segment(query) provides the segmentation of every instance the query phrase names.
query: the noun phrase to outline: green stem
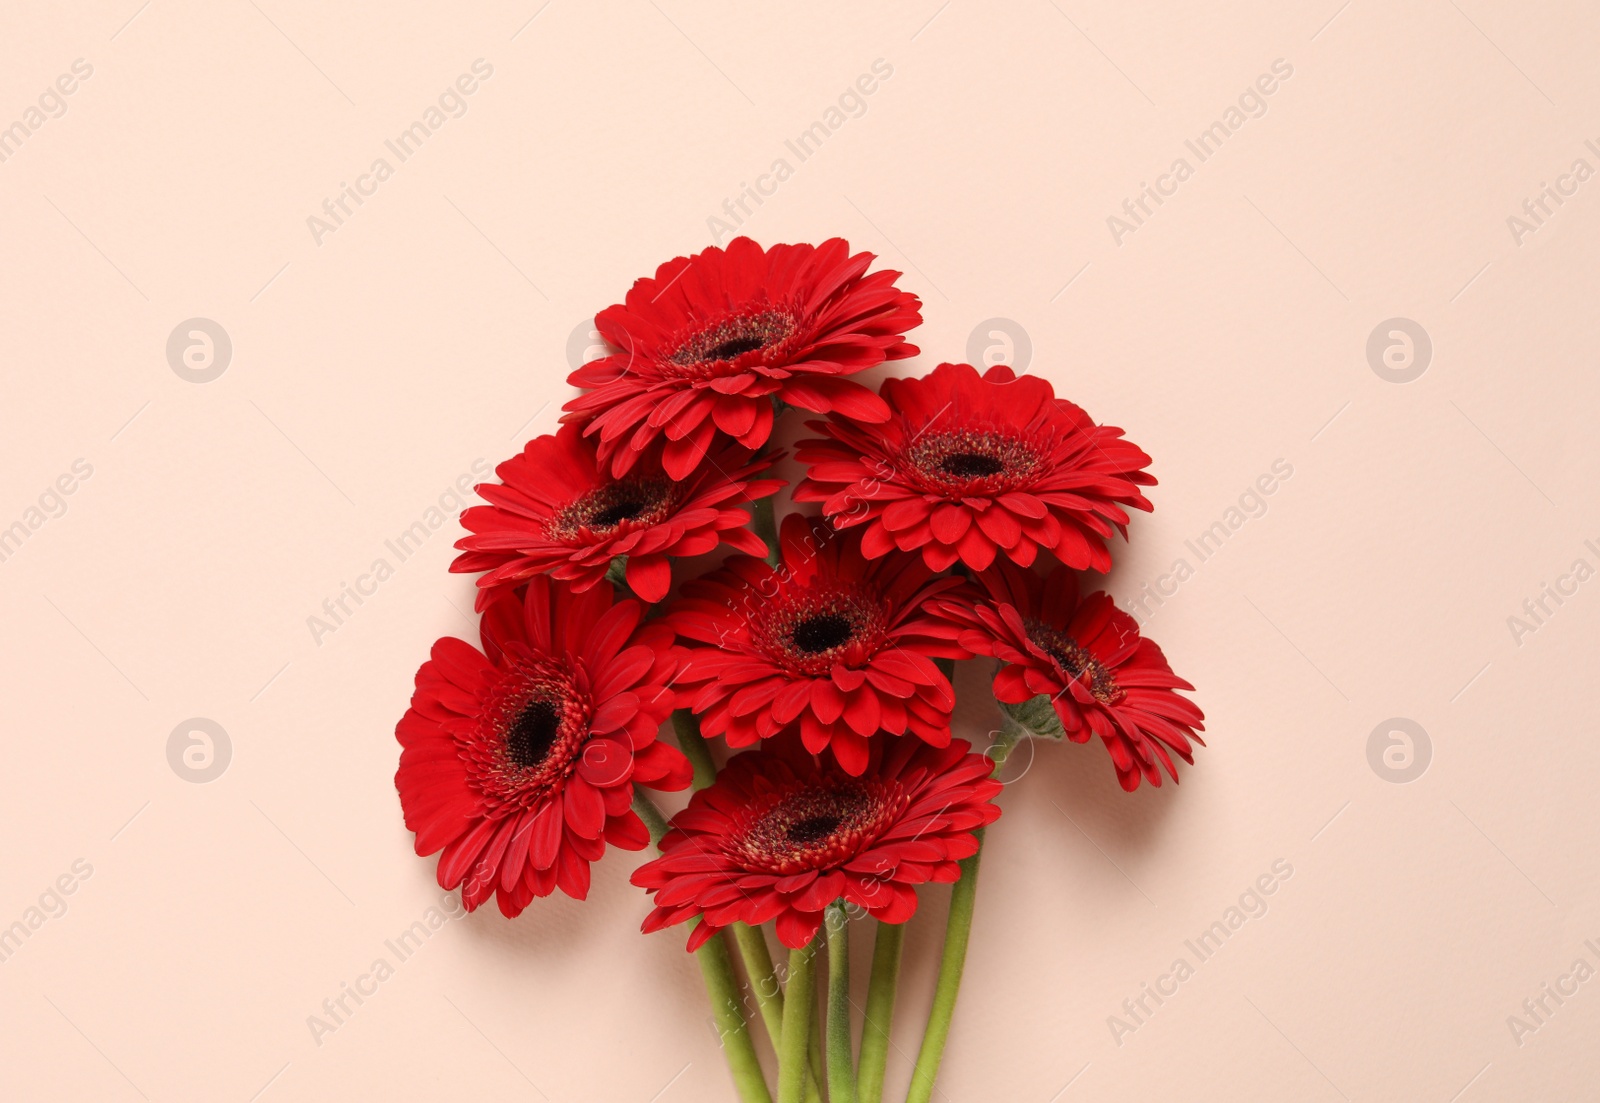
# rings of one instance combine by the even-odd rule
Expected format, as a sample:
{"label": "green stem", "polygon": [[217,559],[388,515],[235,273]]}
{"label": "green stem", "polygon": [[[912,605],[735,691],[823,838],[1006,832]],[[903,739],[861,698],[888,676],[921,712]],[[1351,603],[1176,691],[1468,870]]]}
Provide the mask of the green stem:
{"label": "green stem", "polygon": [[[724,935],[720,931],[695,952],[727,1062],[742,1103],[771,1103],[771,1097],[741,1008],[738,983]],[[669,826],[661,812],[641,790],[636,789],[633,807],[647,828],[653,843],[658,847]]]}
{"label": "green stem", "polygon": [[771,1103],[771,1097],[739,1001],[739,993],[732,962],[723,933],[719,932],[697,950],[696,954],[713,1011],[727,1062],[742,1103]]}
{"label": "green stem", "polygon": [[661,840],[670,828],[664,815],[641,789],[636,787],[634,792],[633,809],[645,825],[650,835],[651,843],[659,848]]}
{"label": "green stem", "polygon": [[[775,977],[773,964],[763,932],[735,922],[731,927],[748,983],[754,992],[756,1001],[775,1051],[779,1045],[784,998]],[[717,770],[697,719],[689,709],[674,711],[673,722],[680,748],[689,760],[694,772],[693,788],[704,789],[714,781]],[[816,1085],[822,1081],[820,1038],[813,1034],[812,1075],[806,1083],[805,1103],[821,1103],[820,1091]]]}
{"label": "green stem", "polygon": [[706,788],[714,781],[717,771],[707,743],[701,733],[698,720],[689,709],[679,709],[674,711],[672,718],[680,749],[690,761],[694,772],[693,788],[697,790]]}
{"label": "green stem", "polygon": [[777,566],[779,551],[773,496],[769,495],[752,502],[752,530],[768,547],[767,561],[770,565]]}
{"label": "green stem", "polygon": [[808,1050],[809,1074],[806,1081],[806,1103],[821,1103],[821,1086],[825,1081],[823,1053],[823,1038],[817,1008],[813,1002]]}
{"label": "green stem", "polygon": [[[980,849],[960,862],[961,874],[952,891],[945,938],[933,1002],[923,1040],[913,1072],[906,1103],[929,1103],[951,1026],[956,1000],[962,977],[973,917],[984,829],[974,830]],[[997,775],[1023,733],[1016,725],[1007,723],[988,752],[995,764],[993,773]]]}
{"label": "green stem", "polygon": [[1002,728],[986,752],[994,763],[994,768],[990,776],[998,776],[1013,750],[1021,740],[1029,733],[1010,717],[1006,715]]}
{"label": "green stem", "polygon": [[[980,850],[960,862],[961,876],[952,889],[949,916],[933,1002],[923,1040],[913,1072],[906,1103],[926,1103],[930,1100],[949,1033],[964,966],[974,909]],[[982,828],[973,833],[978,835],[981,848]]]}
{"label": "green stem", "polygon": [[780,1042],[784,997],[774,974],[774,968],[766,938],[762,931],[743,923],[733,923],[730,928],[744,965],[748,982],[754,994],[758,1010],[761,1015],[775,1050]]}
{"label": "green stem", "polygon": [[[735,923],[730,926],[743,963],[748,984],[754,993],[758,1009],[765,1023],[774,1051],[778,1050],[781,1042],[782,1020],[785,998],[776,976],[766,937],[761,930],[742,923]],[[821,1103],[819,1084],[823,1081],[821,1041],[819,1033],[813,1031],[809,1048],[811,1073],[805,1084],[805,1103]]]}
{"label": "green stem", "polygon": [[850,1012],[850,974],[848,944],[848,916],[841,902],[829,906],[825,913],[824,923],[828,947],[828,973],[826,1027],[827,1080],[830,1103],[856,1103],[856,1086],[851,1045]]}
{"label": "green stem", "polygon": [[807,1071],[807,1054],[814,1010],[815,957],[819,947],[820,935],[809,946],[790,950],[787,985],[779,1050],[778,1103],[801,1103]]}
{"label": "green stem", "polygon": [[863,1024],[857,1085],[858,1103],[881,1103],[890,1039],[890,1034],[905,933],[905,924],[881,923],[877,925],[868,995]]}

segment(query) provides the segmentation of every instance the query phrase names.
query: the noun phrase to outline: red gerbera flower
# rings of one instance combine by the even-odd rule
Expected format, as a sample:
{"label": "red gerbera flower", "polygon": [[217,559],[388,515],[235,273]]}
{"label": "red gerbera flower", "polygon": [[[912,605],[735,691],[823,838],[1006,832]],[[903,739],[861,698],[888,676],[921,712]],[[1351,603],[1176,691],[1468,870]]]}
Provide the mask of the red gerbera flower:
{"label": "red gerbera flower", "polygon": [[1066,567],[1057,567],[1046,576],[1003,562],[980,578],[990,598],[975,604],[937,601],[934,608],[951,618],[949,635],[974,654],[992,655],[1003,662],[992,683],[996,699],[1013,707],[1046,696],[1067,738],[1080,743],[1097,734],[1108,747],[1122,788],[1133,792],[1143,778],[1158,787],[1162,782],[1160,766],[1178,780],[1169,750],[1192,765],[1192,744],[1201,744],[1202,711],[1175,691],[1195,688],[1174,674],[1158,645],[1141,635],[1134,617],[1116,608],[1108,594],[1098,591],[1079,601],[1077,576]]}
{"label": "red gerbera flower", "polygon": [[863,526],[864,554],[878,558],[893,549],[920,550],[931,569],[944,571],[959,559],[975,570],[986,570],[999,552],[1021,565],[1032,564],[1041,546],[1071,567],[1108,570],[1111,558],[1103,540],[1116,528],[1126,536],[1127,506],[1152,508],[1137,487],[1156,482],[1144,470],[1151,460],[1116,429],[1097,425],[1077,406],[1056,396],[1047,380],[1017,375],[999,364],[980,377],[971,365],[946,363],[924,378],[888,379],[881,389],[895,416],[885,425],[861,426],[843,417],[809,424],[829,438],[801,441],[797,455],[810,469],[795,491],[795,501],[818,501],[839,527]]}
{"label": "red gerbera flower", "polygon": [[590,884],[590,867],[608,844],[635,851],[648,845],[648,832],[631,807],[634,783],[670,790],[687,786],[691,768],[681,752],[656,737],[673,704],[669,681],[676,666],[670,631],[659,625],[638,627],[644,607],[633,599],[614,602],[609,585],[573,595],[544,577],[535,577],[522,594],[502,590],[480,621],[483,652],[456,638],[441,638],[417,674],[411,705],[395,730],[403,749],[395,780],[408,828],[415,832],[415,852],[424,856],[443,850],[436,875],[446,890],[463,884],[462,903],[471,911],[495,892],[503,914],[517,916],[535,896],[548,896],[555,888],[582,900]]}
{"label": "red gerbera flower", "polygon": [[791,513],[781,525],[779,568],[749,556],[732,556],[720,571],[686,584],[664,620],[690,645],[676,680],[681,702],[702,715],[705,734],[724,736],[731,747],[747,746],[797,724],[807,750],[815,753],[831,746],[843,770],[859,776],[868,764],[868,739],[877,733],[910,734],[937,747],[949,743],[953,687],[928,656],[965,657],[965,653],[928,633],[934,622],[922,611],[925,602],[962,584],[958,579],[936,579],[917,556],[898,556],[869,562],[861,555],[859,539]]}
{"label": "red gerbera flower", "polygon": [[672,581],[668,557],[701,555],[723,544],[757,555],[766,553],[762,541],[746,528],[751,516],[736,505],[773,494],[784,485],[783,479],[751,479],[778,457],[770,454],[751,458],[735,446],[721,449],[679,483],[651,465],[618,479],[600,473],[593,442],[584,440],[579,426],[564,426],[554,436],[544,435],[528,442],[523,452],[496,467],[501,484],[482,484],[476,489],[490,504],[464,510],[461,524],[472,532],[454,544],[464,552],[450,565],[453,572],[489,571],[479,579],[478,608],[483,609],[494,589],[547,573],[581,591],[600,583],[614,557],[627,556],[626,577],[629,587],[647,602],[661,601]]}
{"label": "red gerbera flower", "polygon": [[1001,810],[991,802],[1002,786],[990,777],[992,762],[960,739],[938,749],[910,740],[874,741],[872,766],[861,776],[847,775],[830,762],[820,763],[791,740],[778,740],[733,758],[711,786],[696,793],[660,844],[664,854],[635,870],[632,882],[652,892],[656,906],[642,926],[646,933],[701,916],[687,943],[691,952],[734,921],[757,925],[776,918],[777,937],[789,948],[801,948],[813,940],[828,905],[843,897],[885,923],[904,923],[916,912],[915,884],[958,880],[960,860],[979,849],[974,831],[998,819]]}
{"label": "red gerbera flower", "polygon": [[883,422],[890,413],[869,389],[841,377],[884,362],[917,354],[902,336],[921,321],[918,297],[895,288],[898,271],[865,272],[875,256],[865,252],[851,255],[846,241],[832,238],[821,245],[776,245],[767,251],[743,236],[727,245],[660,265],[654,279],[639,278],[622,303],[605,309],[594,319],[599,333],[622,352],[587,363],[568,377],[572,385],[593,390],[567,403],[565,421],[586,422],[585,435],[598,434],[600,457],[618,475],[630,470],[643,451],[665,437],[662,464],[672,479],[686,478],[721,433],[754,450],[768,441],[774,417],[772,398],[818,413],[837,411],[859,421]]}

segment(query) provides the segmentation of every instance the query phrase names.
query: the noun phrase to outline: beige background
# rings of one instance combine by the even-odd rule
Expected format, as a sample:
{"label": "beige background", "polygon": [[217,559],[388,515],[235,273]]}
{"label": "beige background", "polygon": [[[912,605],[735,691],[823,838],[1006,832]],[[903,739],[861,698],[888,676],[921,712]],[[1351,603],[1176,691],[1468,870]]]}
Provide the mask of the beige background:
{"label": "beige background", "polygon": [[[575,329],[661,260],[711,243],[710,216],[783,157],[794,170],[743,227],[765,243],[843,235],[898,269],[927,304],[914,369],[1019,345],[1004,317],[1026,334],[1034,370],[1151,451],[1161,482],[1109,584],[1123,600],[1154,583],[1280,459],[1294,474],[1154,611],[1147,628],[1200,689],[1211,741],[1179,787],[1123,795],[1100,748],[1042,748],[992,834],[968,975],[939,1097],[948,1100],[1576,1100],[1596,1097],[1600,983],[1591,979],[1519,1038],[1507,1020],[1582,961],[1599,968],[1593,668],[1600,582],[1587,580],[1530,634],[1506,622],[1581,559],[1600,568],[1595,439],[1600,180],[1585,183],[1521,242],[1506,220],[1580,158],[1600,170],[1600,90],[1593,5],[1461,0],[1125,5],[1086,0],[761,6],[664,0],[336,6],[292,0],[9,5],[0,37],[0,124],[18,120],[81,57],[94,72],[0,164],[1,525],[43,521],[0,566],[6,716],[0,927],[24,920],[62,876],[74,891],[0,966],[0,1096],[33,1100],[541,1099],[664,1102],[731,1097],[690,961],[676,935],[640,938],[632,854],[599,865],[592,899],[448,923],[319,1045],[306,1022],[442,897],[403,829],[391,779],[410,676],[437,634],[469,634],[470,580],[447,575],[453,520],[402,564],[386,547],[454,482],[554,424]],[[306,222],[481,57],[494,75],[320,245]],[[1130,1034],[1107,1025],[1279,859],[1294,871],[1251,919]],[[946,894],[934,890],[913,929],[890,1091],[914,1052]],[[212,383],[180,379],[164,352],[175,326],[201,316],[231,335],[232,361]],[[1368,334],[1398,316],[1430,334],[1433,358],[1414,383],[1387,382],[1368,364]],[[168,763],[169,732],[197,716],[226,730],[232,758],[206,785]],[[1294,74],[1202,165],[1185,148],[1281,57]],[[1391,750],[1426,771],[1403,785],[1369,762],[1369,734],[1395,716],[1420,724],[1432,747]],[[786,149],[880,58],[893,70],[803,163]],[[1120,245],[1106,220],[1182,156],[1194,174]],[[383,556],[396,570],[331,634],[307,621]],[[993,723],[977,669],[965,672],[961,730],[979,738]]]}

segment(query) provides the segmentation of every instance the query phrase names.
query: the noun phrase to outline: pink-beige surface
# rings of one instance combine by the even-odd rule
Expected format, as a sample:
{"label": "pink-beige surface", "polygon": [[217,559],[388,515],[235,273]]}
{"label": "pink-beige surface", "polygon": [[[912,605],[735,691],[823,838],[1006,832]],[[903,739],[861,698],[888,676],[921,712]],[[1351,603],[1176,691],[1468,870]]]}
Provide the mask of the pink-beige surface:
{"label": "pink-beige surface", "polygon": [[[394,726],[432,639],[473,633],[471,579],[446,574],[463,489],[557,419],[571,366],[593,352],[586,320],[659,262],[745,232],[765,243],[845,236],[925,299],[916,372],[947,360],[1014,360],[1143,445],[1160,480],[1106,584],[1197,686],[1209,743],[1178,785],[1123,794],[1101,747],[1043,746],[1018,756],[987,851],[966,984],[936,1098],[948,1100],[1579,1100],[1600,1093],[1594,638],[1600,622],[1595,244],[1600,233],[1600,12],[1579,2],[1171,3],[1134,9],[1083,0],[766,6],[656,2],[332,5],[289,0],[10,5],[0,46],[0,345],[0,580],[6,744],[0,811],[0,1095],[20,1100],[598,1099],[644,1103],[732,1098],[682,932],[642,938],[634,854],[609,854],[585,904],[552,897],[516,920],[458,912],[411,849],[393,788]],[[930,888],[911,930],[889,1093],[905,1084],[931,985],[947,890]],[[956,731],[981,743],[997,722],[978,664],[966,664]]]}

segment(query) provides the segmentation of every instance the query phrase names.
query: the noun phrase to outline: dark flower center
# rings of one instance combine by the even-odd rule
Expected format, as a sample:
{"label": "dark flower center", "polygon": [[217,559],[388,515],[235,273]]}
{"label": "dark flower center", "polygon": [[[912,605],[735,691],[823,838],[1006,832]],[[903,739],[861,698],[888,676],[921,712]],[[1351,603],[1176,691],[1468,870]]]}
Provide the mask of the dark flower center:
{"label": "dark flower center", "polygon": [[709,349],[705,354],[706,360],[729,360],[745,353],[763,348],[771,341],[755,334],[747,334],[731,338]]}
{"label": "dark flower center", "polygon": [[748,354],[768,349],[783,342],[796,331],[795,318],[784,310],[766,308],[733,315],[708,325],[684,339],[667,358],[668,362],[693,374],[708,374],[707,370],[726,365]]}
{"label": "dark flower center", "polygon": [[515,719],[506,734],[506,754],[516,766],[525,768],[539,766],[550,753],[560,729],[562,714],[559,703],[544,699],[536,699],[529,702]]}
{"label": "dark flower center", "polygon": [[982,494],[991,494],[1025,484],[1044,462],[1041,452],[1034,443],[1013,433],[980,427],[921,432],[904,454],[907,468],[926,490],[958,497],[976,491]]}
{"label": "dark flower center", "polygon": [[1004,464],[994,456],[978,453],[957,453],[946,456],[940,463],[940,469],[946,473],[961,478],[969,478],[994,475],[1004,470]]}
{"label": "dark flower center", "polygon": [[1048,654],[1071,677],[1085,682],[1094,698],[1103,704],[1116,704],[1126,694],[1117,684],[1111,671],[1071,637],[1058,630],[1044,624],[1028,623],[1027,627],[1029,639]]}
{"label": "dark flower center", "polygon": [[909,802],[897,782],[825,776],[807,781],[795,781],[771,791],[746,813],[740,825],[728,835],[724,844],[727,853],[747,869],[787,874],[843,865],[877,839]]}
{"label": "dark flower center", "polygon": [[751,591],[744,610],[752,642],[789,673],[817,676],[826,673],[839,663],[851,668],[863,665],[877,652],[886,637],[888,612],[882,597],[862,588],[818,581],[812,585],[790,587],[781,585],[775,593]]}
{"label": "dark flower center", "polygon": [[648,507],[646,502],[635,500],[626,500],[618,503],[600,511],[594,516],[591,527],[598,528],[610,528],[625,520],[634,520]]}
{"label": "dark flower center", "polygon": [[497,681],[485,696],[477,728],[457,735],[457,753],[468,771],[469,779],[489,810],[529,808],[559,790],[576,767],[588,738],[593,701],[574,668],[582,662],[564,654],[559,659],[536,651],[521,643],[509,644]]}
{"label": "dark flower center", "polygon": [[784,834],[789,842],[804,845],[819,842],[834,833],[841,826],[842,818],[836,815],[818,815],[790,824]]}
{"label": "dark flower center", "polygon": [[582,542],[585,538],[612,536],[623,524],[646,525],[658,523],[670,513],[676,504],[675,485],[666,479],[630,477],[593,488],[554,514],[547,524],[548,534],[557,539]]}
{"label": "dark flower center", "polygon": [[794,647],[807,654],[814,655],[830,650],[849,641],[856,627],[849,618],[839,613],[824,613],[805,618],[796,625],[791,636]]}

